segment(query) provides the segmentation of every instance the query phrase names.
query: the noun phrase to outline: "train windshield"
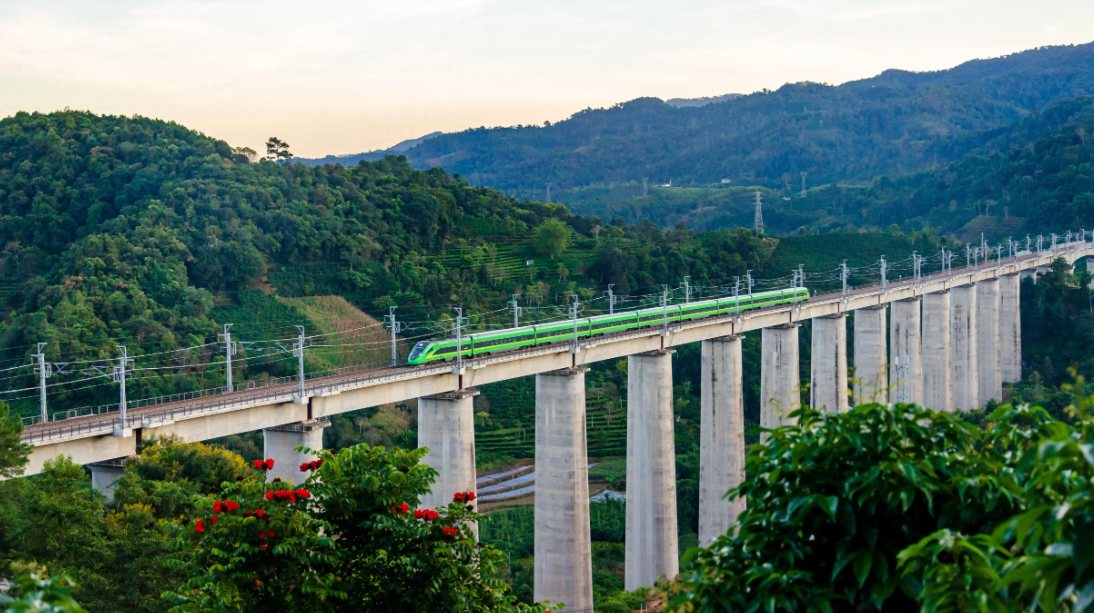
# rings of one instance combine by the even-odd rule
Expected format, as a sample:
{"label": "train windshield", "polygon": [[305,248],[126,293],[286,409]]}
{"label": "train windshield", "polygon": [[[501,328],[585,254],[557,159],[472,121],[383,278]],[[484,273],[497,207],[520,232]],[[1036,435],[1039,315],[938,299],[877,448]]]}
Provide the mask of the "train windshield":
{"label": "train windshield", "polygon": [[420,341],[415,345],[410,354],[408,360],[411,361],[416,360],[424,351],[428,345],[430,341]]}

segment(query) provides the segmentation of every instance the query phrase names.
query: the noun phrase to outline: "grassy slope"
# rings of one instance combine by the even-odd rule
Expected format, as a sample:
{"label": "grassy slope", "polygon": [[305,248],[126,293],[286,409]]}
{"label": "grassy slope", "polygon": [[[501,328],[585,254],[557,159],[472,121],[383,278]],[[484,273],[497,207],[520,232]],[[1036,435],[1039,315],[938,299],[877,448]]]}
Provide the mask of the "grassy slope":
{"label": "grassy slope", "polygon": [[[331,335],[313,340],[317,346],[308,352],[309,358],[314,365],[322,370],[333,369],[351,366],[386,366],[390,361],[390,333],[375,319],[357,308],[341,296],[313,296],[294,298],[280,298],[279,300],[294,307],[305,316],[312,324],[309,334]],[[406,343],[398,343],[401,356],[405,359]]]}

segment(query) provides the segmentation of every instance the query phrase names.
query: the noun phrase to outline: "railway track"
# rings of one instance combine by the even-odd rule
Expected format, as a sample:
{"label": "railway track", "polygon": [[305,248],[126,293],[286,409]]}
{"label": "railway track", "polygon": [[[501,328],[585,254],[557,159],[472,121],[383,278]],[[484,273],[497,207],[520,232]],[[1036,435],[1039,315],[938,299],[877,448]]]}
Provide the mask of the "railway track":
{"label": "railway track", "polygon": [[[127,411],[125,428],[154,421],[225,409],[242,408],[261,402],[294,397],[299,389],[299,382],[290,382],[187,400],[158,404]],[[392,377],[403,376],[411,379],[418,373],[442,374],[451,367],[443,362],[414,366],[381,367],[319,377],[305,382],[305,394]],[[55,439],[79,433],[92,433],[109,431],[118,426],[119,418],[116,411],[30,425],[24,429],[23,440],[30,443]],[[796,303],[779,305],[748,312],[750,316],[789,311],[806,305],[835,301],[878,293],[879,284],[850,289],[846,294],[841,291],[814,296]],[[889,291],[905,289],[927,282],[935,282],[975,272],[997,268],[1000,264],[982,265],[924,276],[887,284],[885,289]],[[479,360],[516,359],[570,344],[568,340],[532,347],[465,359],[465,363],[473,369]],[[655,323],[642,328],[596,336],[597,342],[646,335],[663,325]],[[1044,257],[1044,253],[1027,253],[1006,260],[1005,265],[1018,264]],[[736,319],[736,314],[721,314],[688,321],[709,323]],[[1066,253],[1066,246],[1059,254]]]}

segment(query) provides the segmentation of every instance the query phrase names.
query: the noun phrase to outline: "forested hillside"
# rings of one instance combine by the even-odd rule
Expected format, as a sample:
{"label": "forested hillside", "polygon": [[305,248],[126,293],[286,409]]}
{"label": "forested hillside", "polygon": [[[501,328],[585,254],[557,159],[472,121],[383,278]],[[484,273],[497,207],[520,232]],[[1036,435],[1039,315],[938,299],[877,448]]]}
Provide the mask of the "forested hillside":
{"label": "forested hillside", "polygon": [[[492,190],[474,187],[440,169],[418,171],[396,156],[354,167],[253,164],[224,143],[164,121],[63,112],[46,115],[23,113],[0,122],[0,295],[7,312],[0,334],[4,368],[25,365],[37,342],[47,342],[48,361],[75,363],[50,391],[58,406],[116,401],[115,385],[80,373],[100,360],[116,358],[121,344],[148,370],[129,385],[133,399],[223,384],[223,368],[213,368],[223,349],[214,341],[222,323],[233,323],[237,340],[282,339],[296,335],[293,325],[310,323],[297,305],[280,297],[338,294],[378,319],[395,305],[404,320],[420,320],[417,335],[448,334],[444,317],[461,304],[472,317],[472,329],[511,318],[502,311],[484,319],[480,314],[500,309],[512,293],[520,293],[531,318],[560,317],[553,305],[567,304],[572,293],[587,300],[600,296],[601,284],[614,283],[619,294],[639,294],[690,274],[696,284],[757,268],[773,247],[743,231],[694,236],[686,230],[663,231],[652,224],[606,225],[597,218],[574,217],[562,206],[519,201]],[[272,345],[240,355],[236,379],[292,373],[285,354]],[[33,411],[35,379],[26,367],[6,374],[7,397],[24,412]]]}
{"label": "forested hillside", "polygon": [[[414,170],[405,158],[394,156],[353,166],[254,163],[227,144],[168,122],[82,113],[22,114],[0,121],[0,307],[0,397],[25,416],[37,413],[37,380],[27,359],[45,341],[48,361],[70,364],[49,381],[53,410],[117,401],[117,384],[87,371],[117,358],[120,343],[137,361],[128,397],[138,399],[224,385],[222,325],[232,323],[233,338],[247,343],[233,360],[236,384],[295,373],[289,343],[300,324],[315,338],[305,366],[312,373],[348,365],[387,365],[387,333],[376,324],[392,305],[408,328],[403,339],[452,334],[452,307],[463,306],[471,330],[512,325],[507,301],[517,293],[523,322],[565,318],[572,295],[579,296],[583,315],[604,312],[609,283],[625,309],[656,302],[665,283],[673,301],[683,301],[682,281],[687,277],[697,297],[725,294],[735,278],[751,270],[761,289],[787,286],[789,270],[804,265],[810,290],[827,292],[840,286],[832,270],[847,259],[855,286],[875,281],[878,257],[889,257],[891,279],[908,273],[908,256],[960,245],[922,221],[952,231],[1002,176],[1023,177],[1007,183],[1011,213],[1050,227],[1070,225],[1070,214],[1089,214],[1090,176],[1087,107],[1081,100],[1019,126],[1038,140],[1009,154],[967,159],[946,169],[853,190],[822,188],[786,203],[769,190],[772,223],[790,227],[798,214],[811,228],[840,229],[808,215],[855,215],[832,204],[852,193],[864,219],[855,228],[898,220],[918,229],[774,237],[706,221],[723,229],[699,233],[703,211],[683,208],[679,219],[656,218],[657,209],[608,211],[612,218],[575,215],[561,205],[515,199],[439,169]],[[117,576],[160,564],[166,542],[142,529],[154,520],[190,513],[190,494],[206,491],[210,480],[162,472],[149,449],[119,487],[118,501],[104,526],[85,520],[104,508],[77,466],[60,461],[39,481],[50,495],[63,489],[73,507],[63,513],[86,525],[74,547],[40,546],[30,518],[42,514],[44,495],[32,486],[0,499],[12,519],[0,526],[12,561],[32,560],[79,569],[83,599],[102,610],[122,610],[139,600],[142,610],[163,610],[155,595],[180,581],[174,570],[124,584],[126,602],[101,603]],[[1037,285],[1023,284],[1025,383],[1007,390],[1015,399],[1041,402],[1060,415],[1074,394],[1058,387],[1072,363],[1088,376],[1094,366],[1086,349],[1094,339],[1094,316],[1088,310],[1090,274],[1070,275],[1061,262]],[[476,400],[476,461],[482,470],[534,456],[534,381],[527,377],[484,386]],[[682,543],[694,542],[698,519],[699,360],[697,344],[679,348],[672,368],[679,526]],[[589,457],[605,458],[597,477],[618,488],[625,480],[626,360],[596,363],[588,376]],[[412,400],[336,416],[323,444],[335,450],[363,441],[391,448],[416,446]],[[622,589],[622,505],[615,503],[595,516],[597,605],[631,602]],[[259,432],[199,445],[163,448],[173,471],[216,462],[233,475],[244,465],[220,444],[251,460],[261,457]],[[507,573],[520,597],[531,600],[531,561],[521,519],[528,511],[516,508],[482,534],[513,556]],[[760,334],[750,333],[743,342],[745,418],[751,443],[759,416]],[[801,330],[801,381],[808,394],[811,325]],[[998,169],[996,176],[962,171],[980,165]],[[959,201],[959,208],[935,210],[944,197]],[[752,190],[711,190],[749,199]],[[1001,142],[1018,133],[1012,130],[991,136]],[[672,229],[642,218],[647,213]]]}
{"label": "forested hillside", "polygon": [[759,185],[789,193],[800,185],[800,172],[807,172],[810,185],[870,180],[877,176],[911,173],[955,160],[991,139],[994,131],[1012,125],[1056,100],[1094,93],[1094,48],[1094,44],[1041,48],[992,59],[971,61],[947,71],[924,73],[890,70],[874,78],[833,86],[815,83],[797,83],[699,107],[676,108],[657,99],[641,98],[605,109],[587,109],[553,125],[482,128],[434,136],[406,152],[415,167],[439,166],[465,177],[473,184],[494,187],[523,197],[542,199],[548,182],[557,200],[567,203],[565,190],[592,185],[649,181],[656,184],[694,185],[717,184],[726,178],[736,185]]}
{"label": "forested hillside", "polygon": [[765,225],[769,234],[886,228],[892,224],[918,229],[928,224],[945,234],[952,233],[964,238],[978,237],[983,232],[992,240],[1094,226],[1094,97],[1080,97],[1059,102],[1009,128],[985,136],[985,142],[965,158],[925,172],[899,177],[881,177],[864,186],[832,184],[810,189],[804,197],[761,187],[708,188],[656,188],[643,197],[637,184],[576,190],[569,195],[573,212],[629,219],[647,218],[666,227],[682,222],[698,232],[752,224],[755,192],[761,192]]}

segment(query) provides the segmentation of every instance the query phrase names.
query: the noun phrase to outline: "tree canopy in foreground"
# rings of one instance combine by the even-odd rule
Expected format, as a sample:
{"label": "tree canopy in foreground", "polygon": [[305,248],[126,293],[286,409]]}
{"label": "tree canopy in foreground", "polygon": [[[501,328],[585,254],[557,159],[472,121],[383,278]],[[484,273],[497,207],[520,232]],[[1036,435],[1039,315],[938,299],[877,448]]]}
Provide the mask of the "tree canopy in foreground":
{"label": "tree canopy in foreground", "polygon": [[736,531],[722,536],[708,548],[694,552],[695,570],[675,587],[672,611],[931,611],[1090,611],[1094,600],[1094,448],[1088,398],[1071,407],[1076,424],[1054,420],[1040,408],[1000,406],[981,428],[955,414],[939,413],[909,405],[861,405],[844,414],[823,414],[807,409],[800,411],[800,425],[772,430],[768,442],[752,446],[747,461],[748,480],[728,495],[748,497],[748,509],[740,515]]}

